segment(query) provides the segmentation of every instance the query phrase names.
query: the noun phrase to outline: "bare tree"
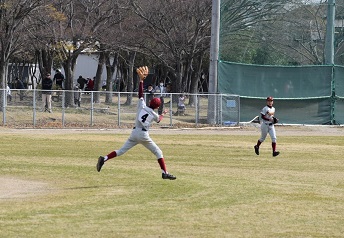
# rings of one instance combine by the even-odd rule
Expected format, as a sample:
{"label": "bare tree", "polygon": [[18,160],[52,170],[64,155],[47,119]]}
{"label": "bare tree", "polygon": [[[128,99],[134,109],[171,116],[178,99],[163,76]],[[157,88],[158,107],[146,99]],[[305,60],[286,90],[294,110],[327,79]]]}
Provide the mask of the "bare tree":
{"label": "bare tree", "polygon": [[[118,19],[119,0],[115,1],[100,0],[96,1],[78,0],[56,0],[51,1],[50,12],[54,18],[53,22],[46,23],[45,27],[47,30],[46,39],[50,39],[50,42],[46,44],[50,50],[53,50],[56,58],[60,61],[64,69],[66,76],[65,85],[65,89],[72,90],[74,82],[74,71],[76,63],[78,57],[83,51],[88,49],[93,51],[99,49],[99,43],[98,38],[102,33],[105,34],[105,29],[109,29],[109,22],[116,21],[113,19]],[[66,95],[66,105],[74,105],[73,94],[68,92]],[[96,87],[100,87],[100,76],[96,81]]]}
{"label": "bare tree", "polygon": [[[174,91],[179,92],[183,92],[188,89],[187,85],[192,84],[197,84],[199,80],[191,81],[192,75],[198,75],[199,73],[193,74],[194,70],[198,69],[195,65],[195,61],[199,55],[203,55],[209,48],[210,36],[211,0],[191,0],[187,1],[179,0],[156,0],[154,1],[130,1],[134,11],[144,22],[138,24],[137,28],[141,33],[142,36],[137,44],[142,50],[155,57],[172,73],[173,77],[171,80],[173,84]],[[197,90],[198,86],[191,86],[192,91]]]}
{"label": "bare tree", "polygon": [[41,5],[43,1],[39,0],[14,0],[10,1],[2,0],[0,2],[0,70],[0,88],[5,88],[6,80],[6,76],[7,66],[11,58],[17,55],[22,52],[24,47],[27,43],[27,31],[30,27],[30,23],[29,19]]}

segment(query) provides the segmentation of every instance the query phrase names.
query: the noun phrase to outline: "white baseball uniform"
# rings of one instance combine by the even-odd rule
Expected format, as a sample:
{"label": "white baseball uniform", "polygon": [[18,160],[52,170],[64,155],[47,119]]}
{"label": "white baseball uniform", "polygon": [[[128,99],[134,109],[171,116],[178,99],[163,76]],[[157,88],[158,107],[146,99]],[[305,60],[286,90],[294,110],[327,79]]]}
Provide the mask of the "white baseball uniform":
{"label": "white baseball uniform", "polygon": [[164,157],[161,150],[150,137],[148,132],[150,126],[153,121],[159,122],[159,116],[151,107],[147,107],[143,97],[141,97],[138,102],[135,126],[131,133],[130,137],[128,139],[125,143],[120,149],[116,151],[117,156],[123,155],[126,152],[133,147],[138,144],[142,144],[144,146],[154,154],[158,159]]}
{"label": "white baseball uniform", "polygon": [[[261,136],[259,140],[261,142],[263,142],[266,138],[267,134],[269,133],[270,136],[273,143],[276,143],[277,139],[275,129],[273,122],[273,116],[275,112],[275,108],[273,106],[269,107],[270,106],[265,106],[261,111],[260,113],[262,114],[263,118],[263,121],[261,125]],[[269,120],[265,120],[264,118],[268,119]]]}

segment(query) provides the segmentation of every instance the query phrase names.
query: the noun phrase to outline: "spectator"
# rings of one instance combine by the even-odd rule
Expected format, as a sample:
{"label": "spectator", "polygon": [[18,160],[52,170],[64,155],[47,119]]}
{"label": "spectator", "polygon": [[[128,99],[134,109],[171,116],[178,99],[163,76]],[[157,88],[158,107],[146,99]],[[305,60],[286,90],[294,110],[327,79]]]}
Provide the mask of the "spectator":
{"label": "spectator", "polygon": [[164,109],[164,97],[166,97],[166,87],[165,87],[163,82],[161,79],[160,82],[158,86],[156,86],[155,90],[157,94],[160,98],[161,103],[159,108],[158,109],[158,114],[161,115]]}
{"label": "spectator", "polygon": [[24,88],[25,90],[24,84],[17,76],[15,79],[16,87],[16,89],[19,89],[20,101],[22,101],[24,96]]}
{"label": "spectator", "polygon": [[178,104],[178,115],[181,114],[179,115],[184,115],[185,111],[185,97],[182,93],[179,97]]}
{"label": "spectator", "polygon": [[[51,75],[48,73],[44,79],[42,81],[42,101],[44,109],[44,112],[47,111],[50,113],[52,113],[51,105],[52,97],[51,93],[53,82],[52,78],[51,80]],[[43,112],[43,107],[42,110]]]}
{"label": "spectator", "polygon": [[74,87],[74,103],[80,107],[81,99],[81,90],[79,84],[77,83]]}
{"label": "spectator", "polygon": [[155,91],[152,84],[149,84],[145,92],[147,93],[146,107],[147,106],[149,106],[149,104],[152,98],[154,98],[154,95]]}
{"label": "spectator", "polygon": [[53,81],[55,81],[56,84],[58,89],[63,89],[64,76],[59,69],[57,69],[54,76]]}
{"label": "spectator", "polygon": [[12,100],[11,90],[8,84],[6,88],[7,100],[10,101]]}
{"label": "spectator", "polygon": [[103,80],[102,83],[102,90],[106,90],[106,84],[107,84],[106,80]]}
{"label": "spectator", "polygon": [[84,90],[89,91],[93,91],[94,87],[94,79],[88,78],[87,77],[87,82],[86,89]]}
{"label": "spectator", "polygon": [[77,80],[78,85],[79,83],[79,87],[83,92],[86,82],[87,84],[87,80],[80,75],[78,79]]}

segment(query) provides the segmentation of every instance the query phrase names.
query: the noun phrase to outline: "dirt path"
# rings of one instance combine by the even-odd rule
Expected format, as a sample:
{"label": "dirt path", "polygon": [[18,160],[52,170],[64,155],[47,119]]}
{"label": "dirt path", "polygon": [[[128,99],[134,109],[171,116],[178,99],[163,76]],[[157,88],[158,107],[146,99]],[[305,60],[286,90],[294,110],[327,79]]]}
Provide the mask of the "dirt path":
{"label": "dirt path", "polygon": [[[193,128],[176,128],[176,129],[153,127],[150,131],[151,134],[188,134],[192,135],[205,134],[221,134],[244,135],[259,135],[260,133],[259,124],[248,124],[248,125],[237,127],[215,127]],[[296,126],[276,125],[277,136],[282,136],[344,136],[344,127],[340,126]],[[30,133],[35,134],[53,134],[76,133],[74,134],[83,133],[122,133],[129,134],[131,131],[131,129],[84,129],[72,129],[68,128],[54,129],[22,129],[0,128],[0,134],[26,134]]]}
{"label": "dirt path", "polygon": [[46,183],[35,181],[24,180],[15,178],[1,177],[0,178],[0,201],[4,199],[8,199],[21,198],[35,196],[42,194],[46,192],[48,187],[48,184]]}

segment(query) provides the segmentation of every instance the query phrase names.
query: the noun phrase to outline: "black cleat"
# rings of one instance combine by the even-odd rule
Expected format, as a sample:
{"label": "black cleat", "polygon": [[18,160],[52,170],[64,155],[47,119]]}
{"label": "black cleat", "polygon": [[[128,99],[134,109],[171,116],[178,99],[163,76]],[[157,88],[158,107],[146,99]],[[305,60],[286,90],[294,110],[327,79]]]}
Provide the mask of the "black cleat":
{"label": "black cleat", "polygon": [[101,156],[98,158],[98,162],[96,166],[98,172],[100,172],[101,169],[104,164],[104,160],[105,160],[103,156]]}
{"label": "black cleat", "polygon": [[256,155],[259,155],[259,148],[256,144],[254,147]]}
{"label": "black cleat", "polygon": [[275,157],[279,155],[281,153],[278,151],[274,151],[272,155],[274,156],[272,157]]}
{"label": "black cleat", "polygon": [[174,175],[162,173],[162,179],[164,179],[175,180],[176,178]]}

